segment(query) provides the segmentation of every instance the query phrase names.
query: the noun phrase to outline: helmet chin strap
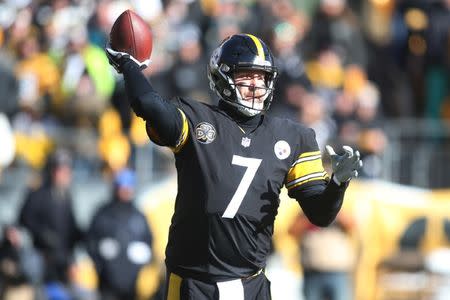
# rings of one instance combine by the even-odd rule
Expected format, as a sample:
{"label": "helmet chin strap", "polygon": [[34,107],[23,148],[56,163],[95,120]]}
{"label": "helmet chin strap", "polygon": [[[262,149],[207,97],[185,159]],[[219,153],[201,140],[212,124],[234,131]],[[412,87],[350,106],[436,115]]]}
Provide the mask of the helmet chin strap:
{"label": "helmet chin strap", "polygon": [[[243,100],[242,96],[239,90],[240,89],[236,89],[236,93],[237,99],[238,104],[234,105],[238,108],[238,111],[246,116],[255,116],[261,113],[264,107],[264,101],[267,99],[268,95],[267,90],[261,102],[255,103],[255,97],[253,97],[253,107],[249,107],[248,105],[248,101]],[[256,109],[253,108],[255,108],[255,104],[257,105]]]}
{"label": "helmet chin strap", "polygon": [[253,109],[243,106],[239,105],[238,107],[238,111],[246,116],[253,117],[251,116],[255,116],[261,113],[261,112],[262,111]]}
{"label": "helmet chin strap", "polygon": [[238,113],[246,117],[252,117],[257,115],[261,113],[262,111],[250,108],[239,103],[235,102],[231,102],[226,100],[221,100],[228,105],[229,105],[233,106]]}

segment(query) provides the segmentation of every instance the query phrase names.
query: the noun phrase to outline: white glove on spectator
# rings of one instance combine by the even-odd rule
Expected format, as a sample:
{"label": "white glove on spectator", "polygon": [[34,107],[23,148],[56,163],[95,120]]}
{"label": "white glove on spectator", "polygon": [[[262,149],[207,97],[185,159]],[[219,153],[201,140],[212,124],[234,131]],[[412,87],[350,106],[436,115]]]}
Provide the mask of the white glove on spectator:
{"label": "white glove on spectator", "polygon": [[326,152],[330,155],[333,174],[333,180],[339,185],[352,179],[353,178],[358,176],[358,170],[360,170],[363,164],[360,158],[360,154],[358,150],[354,152],[352,148],[348,146],[343,146],[345,153],[341,155],[336,154],[334,150],[330,145],[326,145]]}

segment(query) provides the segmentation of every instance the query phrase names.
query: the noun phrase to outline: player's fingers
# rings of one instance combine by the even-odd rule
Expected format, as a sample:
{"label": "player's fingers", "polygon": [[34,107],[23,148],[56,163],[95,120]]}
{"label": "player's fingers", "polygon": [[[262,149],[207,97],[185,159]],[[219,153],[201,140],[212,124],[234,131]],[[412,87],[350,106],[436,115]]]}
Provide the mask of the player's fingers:
{"label": "player's fingers", "polygon": [[357,170],[361,169],[363,165],[363,162],[360,160],[358,160],[354,162],[352,166],[352,169]]}
{"label": "player's fingers", "polygon": [[[349,164],[352,165],[356,164],[356,162],[360,161],[360,156],[359,151],[357,151],[352,155],[354,156],[349,156],[347,159]],[[345,153],[348,154],[348,152]]]}
{"label": "player's fingers", "polygon": [[336,156],[336,154],[333,148],[334,147],[329,146],[331,145],[326,145],[326,148],[325,146],[327,153],[331,156]]}
{"label": "player's fingers", "polygon": [[144,65],[149,66],[151,62],[151,59],[149,58],[147,59],[142,62],[140,63],[142,64],[146,64]]}
{"label": "player's fingers", "polygon": [[343,145],[343,148],[347,155],[348,158],[349,156],[349,158],[353,156],[353,149],[349,146],[345,145],[344,147]]}
{"label": "player's fingers", "polygon": [[354,178],[358,177],[359,174],[357,170],[354,170],[352,173],[352,177]]}
{"label": "player's fingers", "polygon": [[119,59],[123,57],[130,57],[130,55],[128,53],[124,52],[116,51],[109,47],[108,43],[105,47],[105,51],[107,52],[107,55],[109,55],[115,58],[117,58]]}
{"label": "player's fingers", "polygon": [[110,54],[111,55],[115,56],[120,52],[115,51],[111,48],[110,47],[108,43],[105,47],[106,52]]}
{"label": "player's fingers", "polygon": [[363,166],[363,161],[361,160],[359,160],[358,167],[358,169],[361,169]]}
{"label": "player's fingers", "polygon": [[356,168],[354,168],[358,170],[362,168],[363,164],[362,160],[360,158],[360,153],[357,149],[354,154],[354,157],[356,157],[355,164]]}

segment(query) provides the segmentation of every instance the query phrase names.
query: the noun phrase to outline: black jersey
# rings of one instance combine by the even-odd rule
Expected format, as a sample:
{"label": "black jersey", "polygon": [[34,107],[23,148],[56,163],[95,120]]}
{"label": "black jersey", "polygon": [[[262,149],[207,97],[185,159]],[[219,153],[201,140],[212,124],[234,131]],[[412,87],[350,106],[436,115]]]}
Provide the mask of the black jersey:
{"label": "black jersey", "polygon": [[178,107],[182,113],[184,125],[179,143],[174,149],[178,174],[178,192],[166,250],[166,263],[170,270],[181,275],[204,277],[213,280],[222,280],[248,276],[265,267],[265,262],[270,249],[273,226],[279,203],[279,194],[284,184],[289,190],[301,190],[303,186],[318,185],[326,185],[327,175],[323,168],[320,153],[312,130],[292,121],[267,116],[263,116],[261,124],[251,133],[247,133],[231,118],[223,111],[217,107],[186,99],[178,99]]}

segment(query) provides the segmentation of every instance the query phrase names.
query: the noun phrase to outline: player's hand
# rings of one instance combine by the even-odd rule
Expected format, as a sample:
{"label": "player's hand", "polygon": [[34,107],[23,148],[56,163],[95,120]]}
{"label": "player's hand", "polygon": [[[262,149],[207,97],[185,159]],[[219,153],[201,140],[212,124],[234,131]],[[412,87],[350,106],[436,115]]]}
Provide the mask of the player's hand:
{"label": "player's hand", "polygon": [[330,145],[326,145],[326,152],[330,155],[333,173],[333,180],[339,185],[352,179],[353,178],[358,176],[358,172],[362,167],[363,164],[361,160],[359,151],[354,152],[352,148],[348,146],[343,146],[345,153],[341,155],[336,154],[334,150]]}
{"label": "player's hand", "polygon": [[109,44],[107,44],[105,48],[105,52],[108,58],[110,65],[112,65],[118,73],[122,73],[122,67],[126,62],[130,60],[137,64],[141,70],[147,68],[150,62],[150,59],[145,60],[144,62],[140,62],[135,58],[131,55],[125,52],[116,51],[111,48]]}

